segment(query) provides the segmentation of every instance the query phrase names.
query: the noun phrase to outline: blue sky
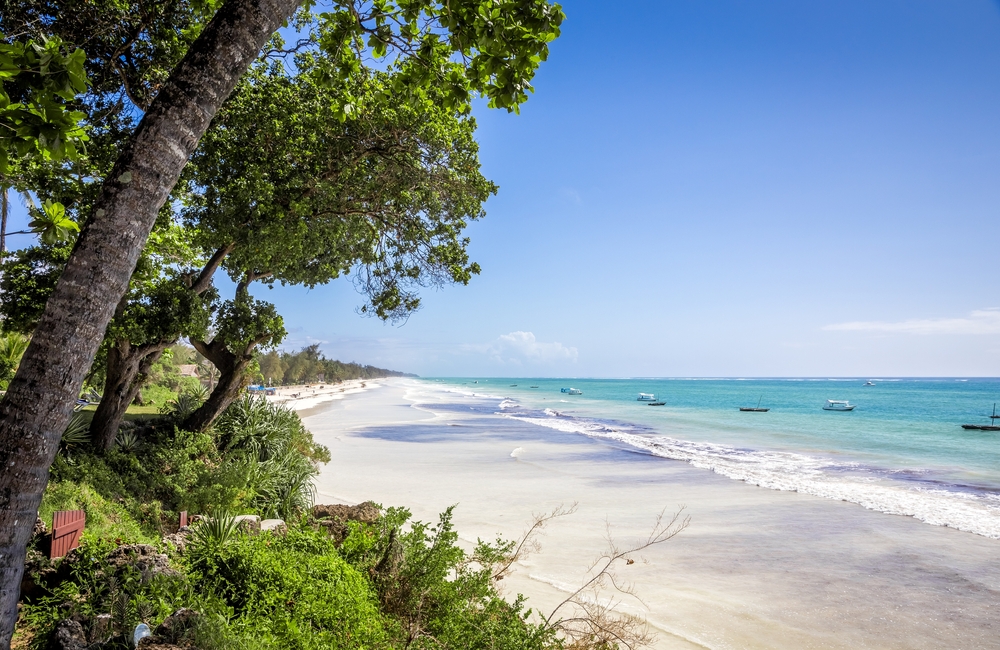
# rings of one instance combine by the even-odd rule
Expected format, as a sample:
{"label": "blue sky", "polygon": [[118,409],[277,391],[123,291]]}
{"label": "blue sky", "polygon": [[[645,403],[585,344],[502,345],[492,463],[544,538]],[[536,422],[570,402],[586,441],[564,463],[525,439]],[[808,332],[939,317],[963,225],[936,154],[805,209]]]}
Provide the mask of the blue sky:
{"label": "blue sky", "polygon": [[319,341],[328,356],[430,375],[565,376],[998,376],[1000,368],[1000,4],[983,0],[954,1],[589,2],[569,0],[563,33],[535,80],[536,92],[518,115],[478,109],[482,165],[501,192],[487,204],[487,218],[469,228],[472,255],[484,270],[469,286],[426,291],[423,308],[400,327],[356,315],[360,299],[347,279],[311,291],[292,287],[256,291],[279,306],[289,330],[288,349]]}

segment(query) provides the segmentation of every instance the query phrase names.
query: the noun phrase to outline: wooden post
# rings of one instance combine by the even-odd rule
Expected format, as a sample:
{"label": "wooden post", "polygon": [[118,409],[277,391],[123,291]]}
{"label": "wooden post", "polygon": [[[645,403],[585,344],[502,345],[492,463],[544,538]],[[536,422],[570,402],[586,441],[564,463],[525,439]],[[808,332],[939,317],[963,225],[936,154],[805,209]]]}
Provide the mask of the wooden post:
{"label": "wooden post", "polygon": [[73,549],[78,547],[85,525],[85,512],[81,509],[71,511],[58,511],[54,513],[49,558],[53,559],[64,556]]}
{"label": "wooden post", "polygon": [[186,527],[188,524],[188,515],[187,511],[181,511],[179,521],[179,527],[182,528]]}

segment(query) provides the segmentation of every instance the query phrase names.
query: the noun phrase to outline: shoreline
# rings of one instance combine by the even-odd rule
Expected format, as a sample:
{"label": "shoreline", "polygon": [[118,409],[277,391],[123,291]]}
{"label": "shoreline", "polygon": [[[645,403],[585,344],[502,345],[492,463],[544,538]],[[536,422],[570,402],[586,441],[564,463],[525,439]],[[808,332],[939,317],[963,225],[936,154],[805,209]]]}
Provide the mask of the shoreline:
{"label": "shoreline", "polygon": [[270,403],[284,406],[298,413],[301,418],[309,417],[323,412],[330,402],[344,399],[346,396],[358,394],[379,387],[378,379],[355,379],[344,381],[338,384],[332,384],[320,383],[275,387],[276,395],[264,397]]}
{"label": "shoreline", "polygon": [[505,583],[509,595],[524,593],[530,606],[549,611],[583,575],[586,566],[604,546],[605,525],[610,522],[615,538],[626,544],[647,534],[657,512],[685,505],[693,525],[675,539],[640,556],[622,577],[636,586],[646,605],[634,601],[621,606],[648,619],[661,638],[655,648],[876,648],[999,647],[989,630],[1000,624],[993,605],[1000,593],[1000,568],[995,566],[996,542],[972,534],[868,510],[854,504],[752,486],[676,461],[642,454],[607,441],[552,430],[494,415],[500,408],[488,399],[437,392],[425,381],[392,378],[378,383],[381,390],[327,403],[306,417],[306,425],[334,457],[317,479],[317,503],[373,501],[412,509],[415,519],[434,523],[438,513],[457,502],[455,528],[467,544],[501,535],[512,540],[524,530],[532,514],[578,501],[578,513],[550,524],[541,540],[542,552],[523,561]]}

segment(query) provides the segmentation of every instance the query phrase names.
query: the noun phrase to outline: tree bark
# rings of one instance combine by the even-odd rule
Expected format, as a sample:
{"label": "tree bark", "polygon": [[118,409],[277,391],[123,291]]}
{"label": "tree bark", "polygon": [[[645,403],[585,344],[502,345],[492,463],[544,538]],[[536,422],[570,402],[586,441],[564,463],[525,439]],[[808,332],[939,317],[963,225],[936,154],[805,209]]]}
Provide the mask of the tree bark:
{"label": "tree bark", "polygon": [[103,395],[91,423],[90,432],[92,443],[95,448],[104,451],[110,450],[114,444],[119,427],[128,407],[138,395],[152,366],[160,357],[165,349],[171,345],[174,341],[160,341],[154,344],[133,346],[127,341],[118,341],[108,352],[106,379]]}
{"label": "tree bark", "polygon": [[0,648],[8,648],[17,616],[17,605],[26,549],[61,434],[69,422],[73,405],[115,308],[125,292],[134,267],[158,213],[214,115],[267,40],[298,5],[300,0],[228,0],[217,12],[156,97],[106,179],[92,216],[86,223],[4,399],[0,403],[0,643]]}
{"label": "tree bark", "polygon": [[208,399],[184,421],[181,428],[191,431],[203,431],[212,425],[217,418],[238,398],[246,383],[246,370],[253,359],[253,353],[256,343],[251,344],[244,354],[233,354],[222,341],[214,340],[210,343],[192,340],[193,346],[219,370],[218,382]]}
{"label": "tree bark", "polygon": [[[128,408],[139,395],[151,367],[160,357],[163,351],[178,340],[181,335],[178,331],[175,336],[149,344],[135,345],[126,340],[117,341],[109,351],[103,396],[91,423],[90,432],[93,445],[96,449],[107,451],[112,448],[119,428]],[[197,276],[191,275],[189,281],[189,290],[200,295],[212,286],[212,277],[225,258],[236,246],[232,243],[216,251]],[[125,315],[127,304],[124,298],[118,305],[115,318]]]}

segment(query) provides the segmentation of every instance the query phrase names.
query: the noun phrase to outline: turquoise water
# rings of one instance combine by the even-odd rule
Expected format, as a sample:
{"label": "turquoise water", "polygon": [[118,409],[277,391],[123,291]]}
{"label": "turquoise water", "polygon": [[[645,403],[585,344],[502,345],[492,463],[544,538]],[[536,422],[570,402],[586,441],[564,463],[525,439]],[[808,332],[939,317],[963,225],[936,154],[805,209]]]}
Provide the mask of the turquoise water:
{"label": "turquoise water", "polygon": [[[1000,538],[1000,432],[966,431],[960,424],[989,424],[994,402],[1000,402],[1000,379],[906,379],[874,380],[875,386],[863,386],[865,379],[624,379],[620,380],[503,378],[479,379],[449,378],[427,381],[496,400],[496,414],[573,434],[601,438],[667,459],[684,461],[729,477],[773,489],[793,490],[857,503],[871,509],[914,516],[925,521]],[[832,412],[821,410],[827,399],[848,400],[858,408],[850,412]],[[653,393],[667,405],[657,408],[636,400],[639,392]],[[768,413],[739,412],[738,406],[755,406],[760,398]],[[559,392],[564,387],[579,388],[584,395],[572,396]]]}

